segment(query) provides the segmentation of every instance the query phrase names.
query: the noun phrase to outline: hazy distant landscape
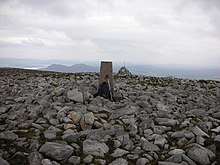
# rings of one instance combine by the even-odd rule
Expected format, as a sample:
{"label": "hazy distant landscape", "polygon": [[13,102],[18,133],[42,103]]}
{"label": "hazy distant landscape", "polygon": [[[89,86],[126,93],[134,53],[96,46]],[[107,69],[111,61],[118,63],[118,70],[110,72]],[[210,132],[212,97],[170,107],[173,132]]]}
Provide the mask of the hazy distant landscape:
{"label": "hazy distant landscape", "polygon": [[[154,76],[165,77],[170,76],[179,78],[196,79],[205,79],[216,80],[220,81],[220,68],[216,67],[210,67],[202,68],[190,67],[179,65],[181,66],[175,65],[143,65],[131,64],[127,64],[126,66],[132,74],[141,75]],[[76,62],[72,61],[48,60],[25,59],[8,58],[0,58],[0,67],[8,67],[17,68],[34,69],[47,71],[64,72],[99,72],[99,62],[81,63]],[[113,62],[114,69],[113,67],[113,69],[116,74],[120,68],[123,64],[119,64]]]}

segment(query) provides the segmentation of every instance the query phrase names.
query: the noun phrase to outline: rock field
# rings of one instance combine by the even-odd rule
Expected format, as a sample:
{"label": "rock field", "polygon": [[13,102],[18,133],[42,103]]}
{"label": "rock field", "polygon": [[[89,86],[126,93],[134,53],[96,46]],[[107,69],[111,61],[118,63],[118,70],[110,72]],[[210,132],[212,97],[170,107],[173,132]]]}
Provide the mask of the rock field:
{"label": "rock field", "polygon": [[215,165],[220,164],[220,82],[203,80],[191,80],[172,78],[170,77],[164,78],[140,76],[133,76],[121,77],[118,75],[114,75],[115,90],[115,103],[100,97],[92,97],[97,91],[98,73],[60,73],[18,69],[0,68],[0,165],[21,165],[25,164],[36,165],[68,165],[72,164],[119,165],[133,164],[140,165],[148,164],[171,165],[195,165],[199,164],[204,165]]}

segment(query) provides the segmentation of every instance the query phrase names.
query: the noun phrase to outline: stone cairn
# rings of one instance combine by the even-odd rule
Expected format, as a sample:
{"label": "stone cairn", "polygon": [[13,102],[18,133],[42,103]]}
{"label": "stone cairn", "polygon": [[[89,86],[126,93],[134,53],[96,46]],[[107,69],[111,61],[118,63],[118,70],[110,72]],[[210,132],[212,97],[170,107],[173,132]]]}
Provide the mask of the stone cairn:
{"label": "stone cairn", "polygon": [[122,77],[127,76],[131,76],[132,75],[130,71],[124,66],[122,67],[121,67],[118,73],[117,74],[117,75]]}

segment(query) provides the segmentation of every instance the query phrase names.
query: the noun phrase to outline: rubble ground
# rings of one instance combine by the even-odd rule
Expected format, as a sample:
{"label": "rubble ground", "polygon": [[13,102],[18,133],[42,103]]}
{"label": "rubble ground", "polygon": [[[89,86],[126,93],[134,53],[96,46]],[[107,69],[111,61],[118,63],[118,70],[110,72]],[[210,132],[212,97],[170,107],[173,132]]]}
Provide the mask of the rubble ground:
{"label": "rubble ground", "polygon": [[97,90],[98,79],[99,77],[98,73],[61,73],[19,69],[7,68],[0,68],[0,165],[15,165],[19,164],[42,165],[92,164],[105,165],[105,164],[118,165],[134,164],[139,165],[149,164],[170,165],[194,165],[198,164],[205,165],[215,165],[220,164],[220,82],[208,80],[192,80],[167,77],[152,77],[132,75],[124,76],[114,75],[115,91],[115,103],[101,97],[93,97]]}

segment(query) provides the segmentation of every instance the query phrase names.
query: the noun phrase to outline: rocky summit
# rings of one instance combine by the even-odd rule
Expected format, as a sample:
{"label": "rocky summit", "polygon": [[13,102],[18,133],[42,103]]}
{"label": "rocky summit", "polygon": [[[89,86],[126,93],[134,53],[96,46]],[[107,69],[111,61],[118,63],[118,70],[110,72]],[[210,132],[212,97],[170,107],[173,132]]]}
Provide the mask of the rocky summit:
{"label": "rocky summit", "polygon": [[204,80],[192,80],[167,77],[166,78],[129,75],[122,77],[114,74],[114,80],[115,92],[114,90],[115,101],[113,102],[98,96],[94,97],[98,88],[98,81],[99,77],[98,73],[60,73],[18,69],[0,68],[0,164],[3,165],[51,165],[90,164],[103,165],[107,164],[116,165],[125,165],[129,164],[140,165],[150,164],[169,165],[215,165],[220,164],[220,82]]}

